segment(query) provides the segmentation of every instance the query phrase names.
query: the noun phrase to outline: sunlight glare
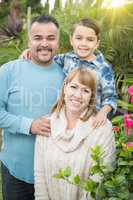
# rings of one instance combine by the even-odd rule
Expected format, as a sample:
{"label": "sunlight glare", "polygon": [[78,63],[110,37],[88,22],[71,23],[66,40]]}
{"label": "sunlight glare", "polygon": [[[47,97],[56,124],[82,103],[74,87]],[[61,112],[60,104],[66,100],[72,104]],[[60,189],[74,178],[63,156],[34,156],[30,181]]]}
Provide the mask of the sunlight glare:
{"label": "sunlight glare", "polygon": [[109,7],[120,7],[124,5],[125,4],[125,0],[112,0]]}

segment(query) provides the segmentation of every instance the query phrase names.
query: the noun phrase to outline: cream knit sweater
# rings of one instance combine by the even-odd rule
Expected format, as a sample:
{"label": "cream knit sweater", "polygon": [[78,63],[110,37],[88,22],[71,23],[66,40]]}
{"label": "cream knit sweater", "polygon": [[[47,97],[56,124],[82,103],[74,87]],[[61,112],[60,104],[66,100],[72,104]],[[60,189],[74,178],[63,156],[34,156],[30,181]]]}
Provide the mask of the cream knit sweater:
{"label": "cream knit sweater", "polygon": [[[72,170],[72,174],[75,175],[79,174],[83,179],[87,178],[90,174],[88,172],[93,163],[90,153],[91,153],[90,149],[96,145],[102,145],[104,152],[103,158],[106,163],[111,163],[115,158],[115,145],[114,136],[112,132],[112,127],[111,122],[107,121],[106,125],[100,127],[96,129],[92,128],[90,123],[91,119],[86,122],[78,121],[75,128],[70,131],[66,131],[66,120],[65,115],[63,109],[58,119],[54,113],[51,117],[51,137],[37,136],[35,150],[35,200],[86,200],[85,193],[79,189],[79,187],[69,184],[63,180],[58,180],[52,177],[57,173],[60,168],[65,168],[68,166],[70,166]],[[93,199],[90,196],[88,199],[89,200]],[[96,179],[99,177],[94,177],[92,178]]]}

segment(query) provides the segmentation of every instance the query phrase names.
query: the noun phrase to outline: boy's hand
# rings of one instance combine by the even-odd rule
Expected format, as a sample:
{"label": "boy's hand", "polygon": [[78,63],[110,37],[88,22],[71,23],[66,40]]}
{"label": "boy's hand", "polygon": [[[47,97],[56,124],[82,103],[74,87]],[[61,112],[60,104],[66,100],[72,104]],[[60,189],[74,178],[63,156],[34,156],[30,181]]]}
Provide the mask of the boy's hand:
{"label": "boy's hand", "polygon": [[93,122],[92,123],[93,128],[97,128],[104,125],[107,121],[107,117],[108,113],[112,110],[112,107],[109,105],[105,105],[104,107],[103,105],[103,109],[102,107],[100,111],[99,109],[99,111],[95,117]]}
{"label": "boy's hand", "polygon": [[92,123],[93,128],[97,128],[104,125],[106,123],[107,119],[107,113],[106,113],[102,110],[100,110],[95,117]]}
{"label": "boy's hand", "polygon": [[29,60],[27,59],[31,59],[31,56],[30,49],[25,49],[22,53],[19,58]]}

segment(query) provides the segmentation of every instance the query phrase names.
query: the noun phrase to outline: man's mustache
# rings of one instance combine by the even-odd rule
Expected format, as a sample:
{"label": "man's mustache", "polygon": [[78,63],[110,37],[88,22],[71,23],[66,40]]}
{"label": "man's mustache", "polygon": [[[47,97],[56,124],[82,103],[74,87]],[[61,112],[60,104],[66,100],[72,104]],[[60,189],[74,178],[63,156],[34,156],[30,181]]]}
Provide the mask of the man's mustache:
{"label": "man's mustache", "polygon": [[53,50],[51,48],[45,47],[41,47],[37,49],[37,51],[46,50],[51,52]]}

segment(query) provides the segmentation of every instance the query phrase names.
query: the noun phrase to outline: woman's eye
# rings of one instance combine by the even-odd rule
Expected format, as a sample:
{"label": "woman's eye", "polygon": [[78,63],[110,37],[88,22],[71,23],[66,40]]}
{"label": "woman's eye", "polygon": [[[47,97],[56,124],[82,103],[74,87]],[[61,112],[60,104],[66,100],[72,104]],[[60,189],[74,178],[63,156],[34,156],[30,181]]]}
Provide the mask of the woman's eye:
{"label": "woman's eye", "polygon": [[69,86],[73,89],[76,89],[77,87],[73,85]]}
{"label": "woman's eye", "polygon": [[88,90],[84,90],[85,93],[90,93],[90,91]]}

